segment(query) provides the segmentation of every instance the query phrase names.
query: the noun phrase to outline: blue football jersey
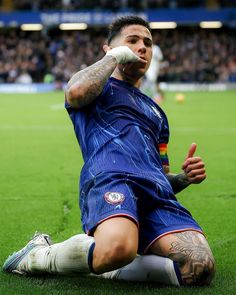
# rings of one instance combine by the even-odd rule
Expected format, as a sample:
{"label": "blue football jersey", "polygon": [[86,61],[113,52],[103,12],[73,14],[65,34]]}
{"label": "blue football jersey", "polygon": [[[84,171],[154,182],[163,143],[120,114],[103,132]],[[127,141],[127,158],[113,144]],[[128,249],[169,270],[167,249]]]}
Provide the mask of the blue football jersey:
{"label": "blue football jersey", "polygon": [[73,108],[67,102],[65,105],[68,112],[73,123],[77,139],[80,145],[84,161],[84,165],[81,172],[80,181],[81,187],[99,173],[104,171],[125,172],[135,174],[153,180],[169,191],[173,191],[163,170],[159,147],[167,144],[169,139],[169,128],[166,116],[162,109],[150,98],[144,94],[137,88],[124,81],[110,77],[103,89],[102,93],[88,106],[78,110]]}

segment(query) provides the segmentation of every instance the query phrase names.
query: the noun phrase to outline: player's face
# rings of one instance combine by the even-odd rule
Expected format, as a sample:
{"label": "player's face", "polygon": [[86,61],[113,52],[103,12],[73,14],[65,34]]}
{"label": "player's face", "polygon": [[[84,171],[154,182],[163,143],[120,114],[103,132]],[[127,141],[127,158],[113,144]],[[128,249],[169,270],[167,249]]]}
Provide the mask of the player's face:
{"label": "player's face", "polygon": [[136,75],[140,77],[144,75],[148,68],[150,64],[152,57],[152,37],[150,31],[145,27],[141,25],[130,25],[123,28],[119,36],[115,41],[115,46],[119,46],[124,45],[128,46],[135,54],[146,61],[146,63],[141,63],[139,62],[135,63],[131,63],[124,65],[118,65],[122,70],[128,74]]}

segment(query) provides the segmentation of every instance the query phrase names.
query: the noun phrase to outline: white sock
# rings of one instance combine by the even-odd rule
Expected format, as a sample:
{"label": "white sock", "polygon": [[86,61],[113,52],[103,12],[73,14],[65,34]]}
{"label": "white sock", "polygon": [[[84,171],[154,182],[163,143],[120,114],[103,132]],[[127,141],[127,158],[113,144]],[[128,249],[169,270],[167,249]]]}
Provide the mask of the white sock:
{"label": "white sock", "polygon": [[181,282],[182,282],[179,269],[177,265],[172,260],[168,258],[155,255],[146,255],[142,256],[137,256],[132,263],[129,264],[124,267],[117,270],[105,273],[99,276],[108,279],[115,279],[128,281],[145,282],[151,282],[168,285],[180,286]]}
{"label": "white sock", "polygon": [[63,242],[54,244],[50,246],[46,246],[38,247],[31,251],[27,258],[28,270],[29,273],[45,273],[43,272],[58,274],[85,273],[90,273],[90,268],[88,263],[88,259],[90,247],[94,244],[94,238],[90,237],[85,234],[80,234],[74,236],[67,240]]}

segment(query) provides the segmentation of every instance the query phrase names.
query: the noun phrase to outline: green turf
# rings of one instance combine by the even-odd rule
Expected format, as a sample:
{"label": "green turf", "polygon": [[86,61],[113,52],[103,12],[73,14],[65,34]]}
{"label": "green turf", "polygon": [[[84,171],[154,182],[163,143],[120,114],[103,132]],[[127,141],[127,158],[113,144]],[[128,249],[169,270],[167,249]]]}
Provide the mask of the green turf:
{"label": "green turf", "polygon": [[[203,157],[206,163],[208,178],[204,183],[187,189],[179,195],[179,199],[193,214],[205,231],[217,261],[217,272],[212,286],[205,288],[166,288],[139,284],[109,281],[92,278],[39,277],[35,278],[22,278],[17,276],[0,273],[0,295],[38,294],[122,294],[235,294],[236,266],[235,244],[236,240],[236,202],[236,171],[235,167],[236,159],[236,121],[235,117],[236,101],[236,91],[227,92],[203,92],[185,93],[186,98],[184,103],[177,103],[174,98],[175,93],[167,93],[163,107],[168,115],[171,128],[171,140],[169,146],[169,154],[173,172],[178,172],[191,142],[198,142],[198,148],[197,153]],[[63,93],[57,92],[51,94],[23,95],[0,95],[0,206],[1,210],[0,219],[1,228],[0,235],[0,265],[12,251],[20,249],[36,230],[47,232],[52,235],[54,241],[61,241],[81,231],[79,210],[77,204],[77,185],[82,162],[80,151],[76,141],[71,123],[66,113],[62,108],[63,100]]]}

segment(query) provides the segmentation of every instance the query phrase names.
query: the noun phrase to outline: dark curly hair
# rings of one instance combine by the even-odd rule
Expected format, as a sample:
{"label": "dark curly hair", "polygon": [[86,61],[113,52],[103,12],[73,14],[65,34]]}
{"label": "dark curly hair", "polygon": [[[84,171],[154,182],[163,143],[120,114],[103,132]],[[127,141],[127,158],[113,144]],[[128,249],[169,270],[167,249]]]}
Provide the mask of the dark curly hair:
{"label": "dark curly hair", "polygon": [[113,39],[121,32],[124,27],[131,25],[141,25],[145,27],[150,30],[149,23],[140,17],[132,15],[127,16],[121,17],[120,17],[110,24],[108,31],[108,34],[107,41],[109,45]]}

